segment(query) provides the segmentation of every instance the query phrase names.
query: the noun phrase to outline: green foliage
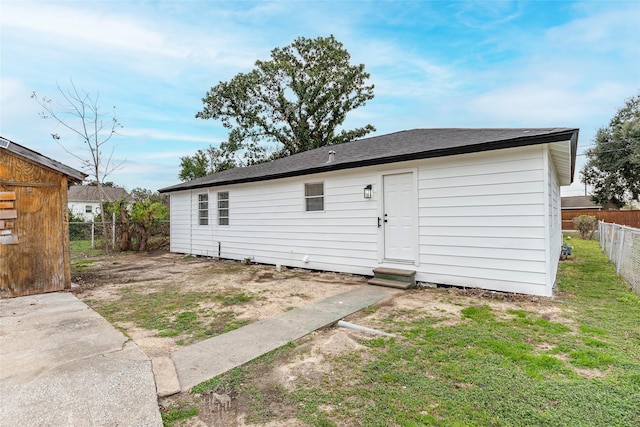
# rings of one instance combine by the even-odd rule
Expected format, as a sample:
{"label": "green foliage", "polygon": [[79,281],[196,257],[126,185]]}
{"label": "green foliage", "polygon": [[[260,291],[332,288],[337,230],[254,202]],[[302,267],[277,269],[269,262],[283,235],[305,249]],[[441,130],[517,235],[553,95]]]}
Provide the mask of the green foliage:
{"label": "green foliage", "polygon": [[179,179],[182,181],[187,181],[202,177],[207,175],[242,166],[246,166],[260,162],[264,159],[264,153],[261,147],[257,147],[251,152],[246,153],[248,157],[241,157],[237,155],[235,151],[230,150],[231,146],[228,142],[222,142],[219,149],[211,145],[205,150],[200,149],[192,156],[187,156],[181,157]]}
{"label": "green foliage", "polygon": [[164,427],[172,427],[178,421],[183,421],[198,415],[199,411],[197,407],[188,406],[184,405],[174,405],[161,413],[163,424]]}
{"label": "green foliage", "polygon": [[586,154],[589,160],[582,170],[582,181],[594,187],[592,198],[598,203],[603,204],[610,200],[620,208],[631,200],[637,200],[640,195],[640,93],[627,100],[625,106],[619,109],[607,127],[599,128],[595,138],[595,146],[587,150]]}
{"label": "green foliage", "polygon": [[182,181],[188,181],[208,175],[211,171],[209,158],[208,158],[203,150],[199,150],[192,156],[187,156],[181,157],[179,179]]}
{"label": "green foliage", "polygon": [[223,374],[201,383],[191,388],[192,393],[204,394],[212,391],[217,392],[221,391],[226,392],[239,389],[244,379],[243,369],[241,367],[237,367]]}
{"label": "green foliage", "polygon": [[596,216],[586,215],[582,215],[573,218],[574,227],[579,233],[581,239],[585,240],[591,240],[597,228],[598,222]]}
{"label": "green foliage", "polygon": [[[126,251],[131,249],[141,251],[147,250],[150,231],[151,227],[161,221],[168,220],[168,208],[162,195],[143,188],[135,188],[131,193],[134,199],[133,203],[123,200],[113,202],[108,205],[108,210],[116,214],[119,219],[120,225],[119,247],[121,251]],[[136,237],[135,246],[132,242],[132,237]]]}
{"label": "green foliage", "polygon": [[[350,111],[365,105],[367,101],[373,98],[373,85],[366,85],[369,74],[365,72],[363,64],[351,65],[349,52],[333,36],[310,39],[300,37],[287,47],[272,49],[270,61],[256,61],[255,69],[246,74],[240,73],[227,82],[221,82],[209,90],[203,99],[204,109],[196,114],[197,118],[220,120],[230,131],[228,142],[224,143],[215,157],[222,163],[245,165],[258,163],[267,159],[267,154],[260,142],[276,143],[276,150],[271,154],[271,158],[283,157],[324,146],[347,142],[363,136],[376,129],[371,125],[349,130],[339,130]],[[196,153],[196,157],[185,163],[185,178],[200,174],[206,167],[206,153]],[[209,170],[218,169],[210,160]]]}

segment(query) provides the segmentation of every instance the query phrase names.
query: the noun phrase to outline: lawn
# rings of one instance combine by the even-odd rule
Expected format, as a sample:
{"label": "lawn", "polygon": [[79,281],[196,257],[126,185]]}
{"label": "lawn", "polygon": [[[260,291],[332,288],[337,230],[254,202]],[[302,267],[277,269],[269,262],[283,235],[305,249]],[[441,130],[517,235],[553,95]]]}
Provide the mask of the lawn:
{"label": "lawn", "polygon": [[[596,242],[573,239],[574,258],[561,262],[555,299],[529,299],[491,293],[469,294],[462,290],[442,289],[415,290],[402,297],[415,304],[400,308],[395,304],[373,307],[352,317],[358,323],[393,333],[396,337],[377,337],[349,334],[335,328],[322,331],[194,388],[195,394],[174,399],[164,412],[166,424],[170,426],[176,409],[220,426],[242,417],[246,423],[327,426],[414,426],[427,425],[450,426],[640,426],[640,303],[625,283],[618,277]],[[211,390],[233,396],[234,413],[207,413],[202,398]],[[321,353],[323,347],[340,339],[347,340],[340,351]],[[426,310],[420,303],[435,302]]]}

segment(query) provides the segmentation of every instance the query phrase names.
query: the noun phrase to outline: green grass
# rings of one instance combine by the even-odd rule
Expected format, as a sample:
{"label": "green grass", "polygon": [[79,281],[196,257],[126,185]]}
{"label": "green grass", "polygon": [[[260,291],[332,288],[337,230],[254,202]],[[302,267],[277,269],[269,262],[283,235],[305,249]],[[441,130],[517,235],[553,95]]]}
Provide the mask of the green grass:
{"label": "green grass", "polygon": [[162,412],[161,413],[163,424],[164,427],[172,427],[177,421],[181,421],[186,420],[194,416],[198,415],[199,411],[197,407],[185,405],[175,405]]}
{"label": "green grass", "polygon": [[222,302],[224,306],[226,301],[233,301],[233,304],[241,304],[252,299],[241,293],[237,295],[222,295],[212,292],[181,292],[173,290],[168,290],[146,293],[141,289],[130,287],[123,287],[121,291],[121,295],[119,299],[112,301],[84,300],[87,304],[112,323],[117,324],[132,322],[143,329],[156,330],[159,337],[180,337],[176,342],[180,345],[188,344],[231,331],[247,324],[247,320],[238,321],[232,311],[217,311],[211,308],[205,309],[201,307],[201,303],[212,302]]}
{"label": "green grass", "polygon": [[96,260],[86,259],[79,259],[81,260],[74,261],[71,265],[73,271],[78,273],[86,271],[88,267],[96,262]]}
{"label": "green grass", "polygon": [[81,258],[105,254],[103,249],[91,249],[91,240],[70,240],[70,249],[71,259],[73,260]]}
{"label": "green grass", "polygon": [[[640,306],[638,299],[616,275],[613,267],[602,253],[597,242],[573,239],[574,259],[561,263],[556,302],[567,322],[552,321],[531,309],[513,308],[500,315],[480,299],[462,309],[462,321],[454,326],[438,326],[441,318],[416,315],[412,320],[396,321],[384,318],[384,324],[398,336],[394,338],[376,338],[365,341],[366,350],[328,357],[332,369],[317,381],[301,381],[293,392],[282,390],[280,398],[290,404],[295,416],[308,425],[319,426],[355,425],[368,426],[470,426],[548,426],[552,425],[591,426],[615,426],[640,425]],[[261,374],[251,379],[251,372],[262,372],[273,359],[253,362],[233,374],[240,378],[237,391],[250,397],[254,403],[248,406],[248,418],[253,422],[272,421],[277,414],[265,412],[264,396],[260,395]],[[283,349],[279,356],[283,360],[296,360],[295,348]]]}

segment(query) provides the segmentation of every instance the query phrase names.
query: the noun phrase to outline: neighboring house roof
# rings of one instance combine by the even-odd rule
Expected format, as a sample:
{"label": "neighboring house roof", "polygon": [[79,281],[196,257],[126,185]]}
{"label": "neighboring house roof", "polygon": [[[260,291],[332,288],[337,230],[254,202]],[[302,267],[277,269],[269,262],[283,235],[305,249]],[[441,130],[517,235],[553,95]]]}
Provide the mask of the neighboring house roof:
{"label": "neighboring house roof", "polygon": [[63,164],[59,162],[34,151],[27,148],[8,139],[0,136],[0,149],[5,149],[26,159],[37,163],[43,166],[66,175],[73,182],[81,183],[87,176],[86,174]]}
{"label": "neighboring house roof", "polygon": [[[159,193],[248,182],[253,182],[382,164],[421,159],[556,142],[571,141],[570,152],[558,152],[567,171],[562,181],[573,182],[577,145],[578,129],[568,128],[506,129],[454,129],[416,129],[363,139],[341,144],[323,147],[253,166],[232,169],[161,189]],[[334,161],[328,162],[329,151],[335,151]]]}
{"label": "neighboring house roof", "polygon": [[601,205],[596,203],[592,200],[590,196],[570,196],[566,197],[561,197],[561,208],[564,209],[584,210],[591,209],[602,209]]}
{"label": "neighboring house roof", "polygon": [[[70,186],[68,194],[68,200],[71,202],[98,202],[101,200],[97,186],[79,185],[75,186]],[[105,200],[113,202],[123,200],[128,201],[132,201],[132,197],[127,192],[124,188],[114,187],[104,187],[103,185],[102,189],[105,196]]]}
{"label": "neighboring house roof", "polygon": [[566,197],[561,197],[561,209],[566,210],[620,210],[613,202],[609,201],[604,204],[600,204],[596,203],[592,200],[591,196],[570,196]]}

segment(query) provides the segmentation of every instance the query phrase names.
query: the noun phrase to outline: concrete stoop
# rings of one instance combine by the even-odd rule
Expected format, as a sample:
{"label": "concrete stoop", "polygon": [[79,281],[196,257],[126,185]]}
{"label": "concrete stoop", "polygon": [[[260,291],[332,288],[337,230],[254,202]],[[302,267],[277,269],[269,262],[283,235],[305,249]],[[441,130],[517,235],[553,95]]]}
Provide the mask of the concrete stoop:
{"label": "concrete stoop", "polygon": [[398,269],[381,267],[373,270],[375,276],[367,282],[371,285],[390,287],[400,289],[410,289],[416,286],[415,278],[416,272],[413,270]]}

